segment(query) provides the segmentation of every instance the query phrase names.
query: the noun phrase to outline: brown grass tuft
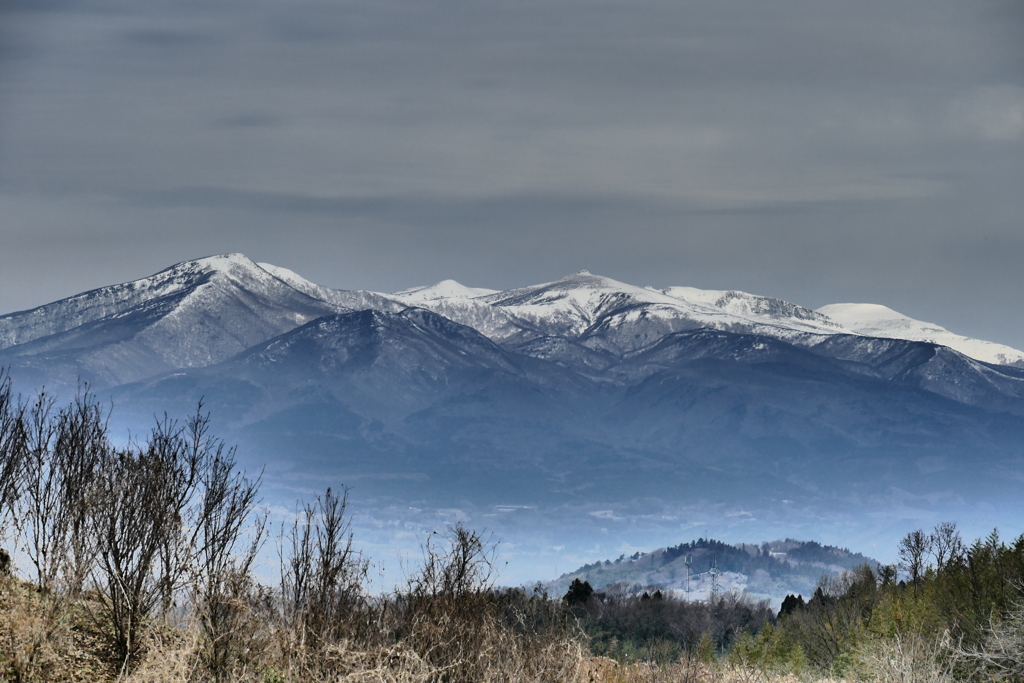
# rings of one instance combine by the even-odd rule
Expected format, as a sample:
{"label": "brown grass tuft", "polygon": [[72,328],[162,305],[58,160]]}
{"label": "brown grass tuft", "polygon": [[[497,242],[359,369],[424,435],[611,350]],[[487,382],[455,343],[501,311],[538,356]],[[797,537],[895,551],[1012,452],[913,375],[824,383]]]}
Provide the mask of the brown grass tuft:
{"label": "brown grass tuft", "polygon": [[41,681],[91,682],[110,679],[111,668],[101,655],[103,642],[95,633],[93,625],[80,604],[57,594],[39,591],[31,584],[10,576],[0,576],[0,680],[20,681],[26,683]]}

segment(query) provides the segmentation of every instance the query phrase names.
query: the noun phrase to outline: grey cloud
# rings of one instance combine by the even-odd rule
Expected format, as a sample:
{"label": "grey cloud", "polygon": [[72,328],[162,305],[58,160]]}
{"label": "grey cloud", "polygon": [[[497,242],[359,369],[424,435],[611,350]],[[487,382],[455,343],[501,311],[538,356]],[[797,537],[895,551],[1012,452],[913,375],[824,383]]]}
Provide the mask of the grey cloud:
{"label": "grey cloud", "polygon": [[146,46],[179,48],[180,47],[191,48],[213,40],[210,36],[197,32],[166,30],[153,28],[130,30],[123,33],[123,37],[127,42]]}
{"label": "grey cloud", "polygon": [[228,128],[257,128],[277,126],[283,124],[283,119],[277,116],[255,113],[243,113],[219,119],[214,123],[218,126],[222,126]]}
{"label": "grey cloud", "polygon": [[[395,289],[450,277],[501,288],[549,279],[583,267],[631,282],[742,288],[816,306],[838,300],[874,300],[966,333],[1024,347],[1019,301],[1024,167],[1024,11],[1013,0],[783,0],[779,2],[531,0],[502,3],[310,0],[221,0],[215,3],[104,0],[84,3],[6,4],[0,23],[5,51],[0,53],[0,190],[6,244],[17,244],[17,255],[0,256],[0,303],[6,311],[154,270],[177,260],[220,251],[242,251],[334,286]],[[25,284],[54,262],[60,275],[43,285]]]}

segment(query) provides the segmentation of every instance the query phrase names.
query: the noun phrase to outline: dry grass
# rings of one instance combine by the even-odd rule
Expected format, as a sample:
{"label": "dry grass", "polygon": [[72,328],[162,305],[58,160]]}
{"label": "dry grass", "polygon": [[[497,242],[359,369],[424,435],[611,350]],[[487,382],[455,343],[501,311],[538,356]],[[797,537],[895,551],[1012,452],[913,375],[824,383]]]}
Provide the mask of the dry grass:
{"label": "dry grass", "polygon": [[37,592],[32,584],[7,576],[0,576],[0,680],[23,681],[47,681],[90,682],[110,679],[114,672],[103,656],[103,641],[97,635],[88,614],[77,605],[58,595]]}
{"label": "dry grass", "polygon": [[879,683],[953,683],[956,659],[951,656],[954,652],[951,640],[947,633],[936,637],[928,637],[917,634],[906,636],[898,634],[890,639],[871,642],[861,648],[858,664],[865,679]]}
{"label": "dry grass", "polygon": [[[604,657],[589,657],[584,662],[577,683],[806,683],[793,674],[767,674],[750,668],[684,660],[668,666],[660,667],[646,663],[623,665]],[[815,679],[816,683],[847,683],[842,681],[830,679]]]}
{"label": "dry grass", "polygon": [[[467,620],[464,611],[448,609],[420,616],[403,635],[385,642],[403,626],[400,612],[385,626],[376,646],[366,640],[345,639],[315,648],[302,643],[293,631],[254,612],[246,653],[242,653],[227,679],[239,683],[449,683],[467,681],[478,683],[802,683],[793,675],[770,676],[750,668],[728,666],[721,662],[682,661],[663,667],[642,663],[623,665],[609,658],[589,656],[577,631],[565,630],[534,634],[504,611],[499,614],[484,611]],[[47,682],[132,683],[204,683],[211,680],[202,668],[202,635],[195,622],[175,626],[155,622],[144,628],[145,654],[126,674],[98,633],[86,599],[73,600],[37,592],[31,584],[11,578],[0,579],[0,681],[24,683]]]}
{"label": "dry grass", "polygon": [[[346,640],[321,648],[301,648],[291,641],[291,634],[277,634],[279,640],[232,673],[231,680],[246,683],[437,683],[464,679],[469,671],[479,683],[515,682],[520,683],[551,683],[578,680],[584,657],[582,647],[574,643],[552,644],[540,651],[530,648],[529,652],[513,639],[494,630],[488,637],[488,655],[469,661],[462,659],[437,664],[403,642],[387,647],[369,647]],[[149,650],[145,658],[126,680],[130,683],[166,683],[204,680],[199,666],[199,642],[184,632],[182,637]]]}

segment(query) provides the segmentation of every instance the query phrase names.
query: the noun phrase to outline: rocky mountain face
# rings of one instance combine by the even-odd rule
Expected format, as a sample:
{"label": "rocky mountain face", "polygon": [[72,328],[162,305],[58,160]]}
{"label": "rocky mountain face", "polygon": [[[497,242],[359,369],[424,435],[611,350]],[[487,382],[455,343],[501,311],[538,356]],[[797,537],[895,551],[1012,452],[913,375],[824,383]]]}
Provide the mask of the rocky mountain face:
{"label": "rocky mountain face", "polygon": [[789,536],[803,529],[818,538],[823,518],[842,543],[905,534],[897,518],[913,526],[940,514],[987,525],[995,510],[1009,520],[1024,520],[1017,492],[1024,468],[1024,355],[1002,346],[995,357],[987,342],[938,335],[928,324],[875,316],[841,305],[815,311],[776,299],[732,291],[637,287],[582,271],[550,283],[506,291],[475,289],[450,281],[393,294],[331,290],[290,271],[234,254],[181,263],[149,278],[88,292],[29,311],[0,316],[0,366],[7,366],[20,389],[72,392],[81,380],[115,402],[114,425],[139,432],[158,414],[185,415],[202,397],[223,434],[254,467],[268,462],[267,494],[281,502],[328,485],[350,484],[383,539],[386,530],[463,519],[498,530],[540,557],[565,544],[567,528],[577,557],[620,543],[658,542],[690,524]]}

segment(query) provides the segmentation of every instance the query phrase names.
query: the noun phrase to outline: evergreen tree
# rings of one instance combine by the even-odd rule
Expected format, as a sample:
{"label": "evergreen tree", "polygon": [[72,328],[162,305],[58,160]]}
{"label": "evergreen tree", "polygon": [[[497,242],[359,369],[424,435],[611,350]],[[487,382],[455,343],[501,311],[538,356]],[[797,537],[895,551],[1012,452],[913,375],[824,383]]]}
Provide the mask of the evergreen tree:
{"label": "evergreen tree", "polygon": [[594,591],[588,581],[581,581],[577,578],[571,583],[568,591],[562,600],[569,606],[585,605],[593,595]]}

